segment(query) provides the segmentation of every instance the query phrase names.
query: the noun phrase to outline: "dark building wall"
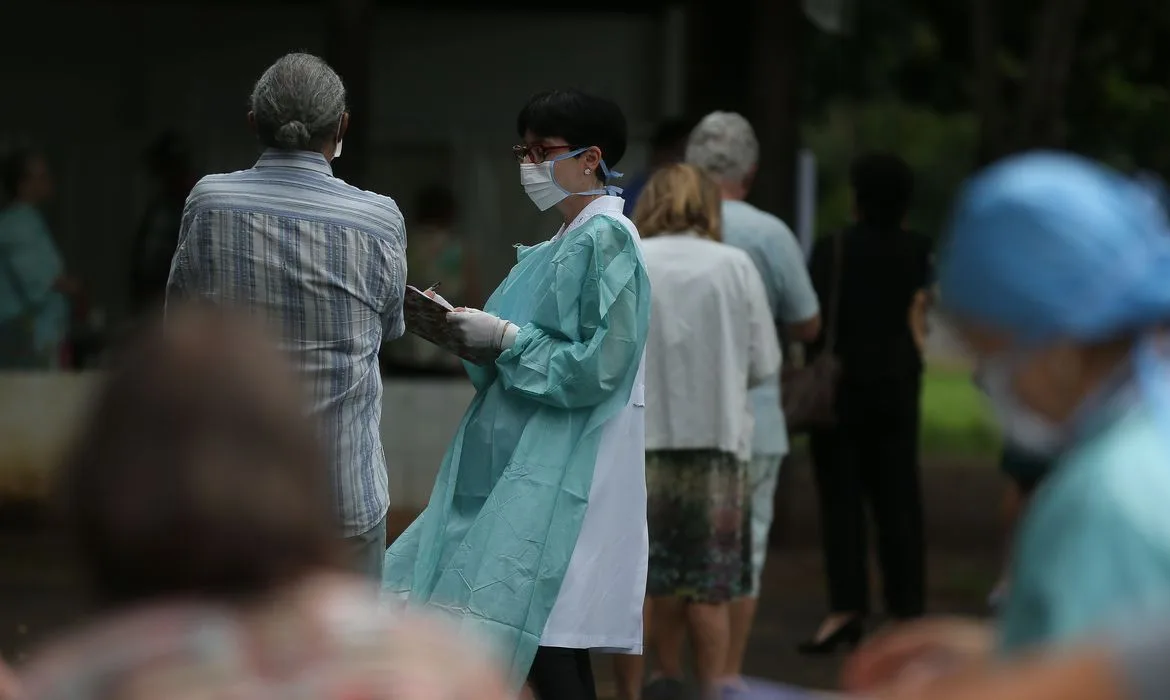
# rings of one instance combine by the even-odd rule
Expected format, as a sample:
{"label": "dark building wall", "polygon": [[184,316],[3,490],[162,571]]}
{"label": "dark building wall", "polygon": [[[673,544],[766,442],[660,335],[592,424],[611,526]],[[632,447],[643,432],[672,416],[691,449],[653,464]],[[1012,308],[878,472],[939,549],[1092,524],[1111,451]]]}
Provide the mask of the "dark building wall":
{"label": "dark building wall", "polygon": [[[0,118],[0,146],[17,139],[33,141],[46,149],[58,178],[59,196],[48,213],[70,268],[88,281],[97,301],[115,320],[124,307],[131,240],[150,189],[139,163],[139,151],[158,130],[174,127],[186,132],[195,143],[197,162],[206,173],[249,167],[258,151],[246,123],[247,100],[255,80],[270,62],[287,51],[305,50],[336,58],[345,39],[329,41],[336,17],[325,3],[245,2],[96,2],[41,0],[35,3],[0,3],[0,26],[21,26],[0,43],[0,82],[5,91]],[[370,57],[364,81],[344,59],[338,67],[348,81],[366,84],[366,95],[354,101],[354,133],[339,164],[339,173],[354,167],[358,183],[395,197],[407,212],[418,188],[438,180],[452,185],[461,201],[462,227],[480,250],[487,280],[500,277],[514,260],[513,242],[532,242],[555,232],[556,221],[537,214],[522,193],[512,153],[515,112],[533,91],[567,85],[609,94],[622,105],[630,119],[633,141],[622,170],[636,173],[645,158],[645,140],[662,113],[663,21],[660,13],[500,12],[401,9],[382,4],[358,23],[368,25],[367,47],[354,55]],[[588,50],[561,51],[557,36],[586,36]]]}
{"label": "dark building wall", "polygon": [[687,108],[696,118],[716,109],[738,111],[751,121],[761,142],[760,170],[751,199],[756,204],[780,216],[790,224],[794,224],[796,156],[799,139],[799,77],[802,42],[808,25],[799,0],[690,0],[687,6],[688,22]]}

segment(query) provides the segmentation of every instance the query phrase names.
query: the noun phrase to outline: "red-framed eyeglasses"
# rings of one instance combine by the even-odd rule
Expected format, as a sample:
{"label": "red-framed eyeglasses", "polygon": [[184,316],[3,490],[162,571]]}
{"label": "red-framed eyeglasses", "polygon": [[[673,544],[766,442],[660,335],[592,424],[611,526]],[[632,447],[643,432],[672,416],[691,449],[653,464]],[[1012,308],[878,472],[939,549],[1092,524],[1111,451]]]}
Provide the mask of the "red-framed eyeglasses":
{"label": "red-framed eyeglasses", "polygon": [[557,151],[568,150],[574,150],[579,147],[570,145],[519,144],[512,147],[513,153],[518,162],[523,162],[527,159],[534,163],[540,163],[544,162],[549,154]]}

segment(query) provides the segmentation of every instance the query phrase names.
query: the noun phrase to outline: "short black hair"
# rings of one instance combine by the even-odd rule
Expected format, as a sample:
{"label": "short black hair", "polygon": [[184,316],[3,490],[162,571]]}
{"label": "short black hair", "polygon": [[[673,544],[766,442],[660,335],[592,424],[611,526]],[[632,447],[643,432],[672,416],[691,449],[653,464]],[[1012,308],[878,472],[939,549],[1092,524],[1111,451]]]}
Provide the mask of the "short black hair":
{"label": "short black hair", "polygon": [[448,224],[453,222],[456,217],[457,209],[457,204],[455,196],[451,189],[443,185],[436,184],[425,187],[419,194],[416,203],[416,209],[413,215],[415,221],[421,223],[431,223]]}
{"label": "short black hair", "polygon": [[681,151],[685,150],[685,146],[694,125],[693,120],[678,118],[662,121],[656,128],[651,139],[651,148],[654,153],[662,153],[677,149]]}
{"label": "short black hair", "polygon": [[[627,125],[625,117],[618,105],[610,100],[574,90],[554,90],[534,95],[522,109],[517,118],[517,133],[522,139],[528,131],[541,138],[562,138],[571,145],[581,147],[598,147],[606,166],[611,170],[615,168],[625,153],[627,145]],[[599,180],[604,176],[598,172]]]}
{"label": "short black hair", "polygon": [[43,156],[38,150],[28,146],[18,146],[5,153],[0,161],[0,186],[6,199],[16,198],[22,183],[28,175],[33,160]]}
{"label": "short black hair", "polygon": [[852,163],[850,178],[861,221],[881,226],[900,226],[908,211],[914,191],[914,175],[908,164],[898,156],[882,152],[875,152],[860,156]]}

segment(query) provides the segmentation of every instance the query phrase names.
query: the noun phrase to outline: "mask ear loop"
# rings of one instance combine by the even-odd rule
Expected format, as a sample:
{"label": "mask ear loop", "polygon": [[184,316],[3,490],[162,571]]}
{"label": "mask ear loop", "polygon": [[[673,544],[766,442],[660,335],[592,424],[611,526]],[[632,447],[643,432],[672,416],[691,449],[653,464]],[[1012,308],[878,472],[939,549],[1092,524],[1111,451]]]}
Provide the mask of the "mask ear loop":
{"label": "mask ear loop", "polygon": [[615,179],[623,177],[623,173],[616,171],[610,171],[603,158],[599,163],[602,172],[604,184],[602,188],[606,194],[613,196],[620,196],[623,191],[623,188],[608,184],[611,179]]}
{"label": "mask ear loop", "polygon": [[549,181],[563,193],[567,196],[572,196],[586,193],[575,193],[570,191],[566,188],[556,179],[555,166],[556,162],[569,159],[581,154],[587,150],[586,148],[580,148],[551,158],[546,158],[539,166],[546,168]]}
{"label": "mask ear loop", "polygon": [[620,187],[608,184],[609,180],[623,177],[623,173],[610,170],[602,158],[599,162],[599,166],[602,172],[604,185],[599,189],[576,193],[570,192],[556,181],[552,163],[574,157],[589,149],[581,148],[544,161],[549,164],[549,176],[555,185],[568,195],[582,195],[605,194],[613,196],[620,196],[623,191]]}

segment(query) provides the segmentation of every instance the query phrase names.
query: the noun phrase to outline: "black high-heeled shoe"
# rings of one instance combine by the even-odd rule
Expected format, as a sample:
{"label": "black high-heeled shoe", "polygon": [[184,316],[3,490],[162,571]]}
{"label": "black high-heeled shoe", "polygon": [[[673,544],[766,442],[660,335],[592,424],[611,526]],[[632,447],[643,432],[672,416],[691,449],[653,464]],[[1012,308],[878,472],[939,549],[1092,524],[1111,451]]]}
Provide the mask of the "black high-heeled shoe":
{"label": "black high-heeled shoe", "polygon": [[806,641],[798,645],[798,652],[805,655],[827,655],[835,652],[839,646],[844,646],[851,650],[857,647],[864,633],[864,626],[862,618],[858,616],[854,616],[831,633],[820,639],[814,638]]}

